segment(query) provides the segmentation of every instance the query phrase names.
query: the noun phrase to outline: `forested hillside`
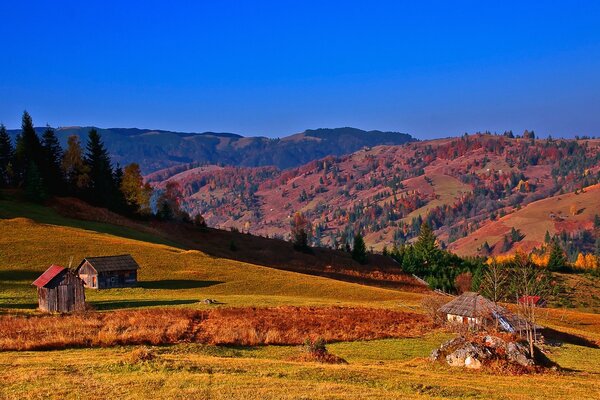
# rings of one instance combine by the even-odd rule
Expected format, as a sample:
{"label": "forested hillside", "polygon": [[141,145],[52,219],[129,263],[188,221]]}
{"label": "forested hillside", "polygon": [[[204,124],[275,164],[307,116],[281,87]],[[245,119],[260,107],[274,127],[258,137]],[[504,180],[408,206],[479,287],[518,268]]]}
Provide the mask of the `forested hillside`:
{"label": "forested hillside", "polygon": [[[365,234],[367,245],[379,250],[412,241],[424,221],[435,229],[438,239],[458,252],[469,254],[490,255],[510,252],[523,245],[527,249],[543,244],[547,236],[560,235],[564,243],[576,243],[570,256],[577,256],[577,249],[592,251],[599,223],[600,205],[593,194],[600,179],[600,140],[587,138],[575,140],[536,139],[531,131],[516,139],[509,131],[506,135],[479,134],[453,138],[411,143],[400,146],[379,146],[339,157],[327,157],[284,172],[273,167],[251,168],[224,166],[192,166],[174,171],[160,171],[146,178],[160,190],[169,182],[182,195],[184,208],[192,214],[201,213],[209,225],[246,231],[256,234],[288,238],[294,214],[300,212],[311,224],[312,243],[338,247],[351,243],[354,233]],[[503,222],[512,216],[535,215],[526,228]],[[460,240],[488,226],[495,227],[495,234],[474,237],[471,241]],[[538,202],[544,199],[556,199],[547,203]],[[562,201],[561,207],[548,205]],[[543,205],[545,212],[535,212]]]}
{"label": "forested hillside", "polygon": [[[62,127],[54,129],[56,136],[63,147],[67,146],[68,137],[75,135],[83,142],[91,129],[95,129],[102,137],[113,162],[124,165],[134,162],[140,165],[142,172],[148,173],[161,169],[193,163],[197,165],[216,164],[254,167],[272,165],[282,169],[301,165],[313,160],[330,155],[341,155],[351,153],[365,146],[402,144],[414,140],[410,135],[396,132],[366,131],[353,128],[321,129],[311,130],[281,138],[245,137],[236,134],[208,132],[200,133],[185,133],[160,130],[113,128],[105,129],[90,127]],[[14,142],[21,130],[8,130],[9,134]],[[46,128],[36,128],[37,135],[42,135]]]}

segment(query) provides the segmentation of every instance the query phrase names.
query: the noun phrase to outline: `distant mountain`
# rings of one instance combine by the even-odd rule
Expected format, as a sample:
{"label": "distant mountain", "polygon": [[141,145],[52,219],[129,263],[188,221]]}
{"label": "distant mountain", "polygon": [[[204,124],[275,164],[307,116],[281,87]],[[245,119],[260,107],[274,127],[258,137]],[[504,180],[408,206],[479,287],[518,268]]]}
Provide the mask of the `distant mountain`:
{"label": "distant mountain", "polygon": [[[189,163],[204,164],[219,164],[248,167],[273,166],[282,169],[298,166],[329,155],[338,155],[349,154],[362,148],[380,145],[397,145],[416,140],[407,134],[395,132],[369,131],[346,127],[346,128],[308,130],[303,132],[279,139],[272,139],[264,137],[244,137],[238,134],[209,132],[199,133],[185,133],[160,130],[115,128],[103,129],[97,128],[110,152],[113,161],[123,165],[133,162],[139,163],[144,173],[149,173],[161,169]],[[69,135],[80,135],[83,145],[91,127],[63,127],[55,130],[63,146],[65,146]],[[10,130],[10,134],[15,137],[21,130]],[[35,128],[40,135],[45,128]]]}
{"label": "distant mountain", "polygon": [[593,252],[600,228],[600,140],[557,140],[513,138],[491,135],[469,135],[463,137],[414,142],[399,146],[376,146],[339,157],[331,156],[283,171],[271,167],[191,166],[156,172],[147,176],[148,181],[160,189],[171,180],[180,185],[184,207],[192,214],[201,213],[210,226],[247,231],[255,235],[289,238],[291,217],[300,210],[312,224],[315,244],[338,245],[358,231],[362,232],[368,245],[378,250],[412,240],[418,233],[422,221],[427,221],[436,231],[437,237],[457,253],[469,255],[497,255],[521,249],[528,252],[546,241],[546,235],[559,235],[569,255],[581,250]]}

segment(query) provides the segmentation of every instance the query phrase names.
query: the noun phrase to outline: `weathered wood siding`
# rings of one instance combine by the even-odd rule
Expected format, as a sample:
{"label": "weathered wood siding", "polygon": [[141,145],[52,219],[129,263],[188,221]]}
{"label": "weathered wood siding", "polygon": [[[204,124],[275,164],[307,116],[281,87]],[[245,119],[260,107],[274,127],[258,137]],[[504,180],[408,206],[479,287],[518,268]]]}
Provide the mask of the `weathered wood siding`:
{"label": "weathered wood siding", "polygon": [[38,302],[40,310],[51,312],[64,312],[83,311],[85,308],[85,299],[84,286],[82,280],[77,277],[74,273],[68,271],[56,277],[44,287],[38,288]]}
{"label": "weathered wood siding", "polygon": [[99,288],[98,278],[98,274],[96,270],[86,261],[78,270],[79,277],[84,281],[85,286],[91,288],[95,289]]}

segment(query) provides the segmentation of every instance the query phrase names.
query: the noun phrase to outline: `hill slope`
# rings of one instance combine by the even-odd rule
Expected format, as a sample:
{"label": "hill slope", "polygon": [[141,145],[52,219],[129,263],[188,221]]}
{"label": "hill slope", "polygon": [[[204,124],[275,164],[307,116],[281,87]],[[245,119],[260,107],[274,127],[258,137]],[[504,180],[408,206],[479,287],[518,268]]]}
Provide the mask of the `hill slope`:
{"label": "hill slope", "polygon": [[[198,301],[205,298],[213,298],[228,305],[248,305],[313,304],[383,304],[400,300],[415,301],[418,297],[405,293],[271,268],[212,255],[182,246],[163,244],[164,239],[150,233],[103,223],[74,220],[62,217],[50,209],[39,206],[23,207],[2,199],[0,210],[0,285],[3,289],[0,294],[0,308],[20,308],[33,309],[37,307],[36,292],[30,283],[52,263],[65,265],[91,255],[132,254],[141,266],[139,273],[140,287],[132,289],[119,289],[107,291],[87,291],[88,300],[98,309],[176,305],[199,307]],[[30,218],[18,217],[22,209]],[[245,247],[244,242],[239,241],[238,246]],[[35,221],[53,221],[49,224]]]}
{"label": "hill slope", "polygon": [[[185,133],[159,130],[115,128],[98,129],[114,162],[123,165],[136,161],[146,174],[161,169],[189,163],[197,165],[210,164],[220,164],[242,166],[262,166],[271,165],[283,169],[300,165],[330,155],[340,155],[353,152],[366,146],[402,144],[414,140],[410,135],[396,132],[366,131],[353,128],[319,129],[306,131],[279,139],[272,139],[264,137],[244,137],[236,134],[208,132],[200,133]],[[83,144],[91,127],[62,127],[55,131],[64,148],[69,135],[79,135]],[[13,138],[21,131],[12,129],[9,133]],[[36,128],[40,135],[45,128]]]}
{"label": "hill slope", "polygon": [[[600,140],[557,140],[510,139],[504,136],[473,135],[462,137],[419,142],[396,146],[379,146],[338,157],[328,157],[285,171],[267,167],[255,168],[206,166],[152,174],[147,179],[159,189],[171,180],[180,186],[184,205],[191,214],[201,213],[212,227],[233,228],[261,235],[288,238],[293,214],[301,211],[312,223],[316,244],[337,245],[345,243],[357,230],[366,235],[367,243],[377,249],[413,239],[424,219],[435,228],[439,239],[450,244],[480,229],[484,229],[498,218],[515,213],[518,209],[536,201],[595,184],[600,180]],[[588,228],[595,215],[600,213],[600,204],[586,200],[576,224],[560,224],[549,233],[564,231],[571,233]],[[535,237],[531,236],[532,244],[540,244],[539,235],[544,235],[547,229],[546,218],[533,221],[530,230],[539,231]],[[472,254],[478,252],[474,246],[462,252]],[[591,199],[590,194],[580,198]]]}

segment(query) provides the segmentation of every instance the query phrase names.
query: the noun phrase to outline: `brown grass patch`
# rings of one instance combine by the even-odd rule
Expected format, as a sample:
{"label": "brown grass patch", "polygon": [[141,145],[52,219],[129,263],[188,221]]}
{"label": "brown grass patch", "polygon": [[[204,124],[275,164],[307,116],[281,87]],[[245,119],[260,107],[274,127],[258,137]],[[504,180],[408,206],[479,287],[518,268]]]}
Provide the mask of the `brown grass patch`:
{"label": "brown grass patch", "polygon": [[106,312],[89,312],[80,314],[32,316],[8,315],[0,316],[0,350],[39,350],[81,347],[103,347],[119,345],[155,345],[191,342],[215,344],[255,345],[274,344],[283,345],[302,344],[306,338],[321,338],[328,342],[362,340],[399,337],[415,337],[430,331],[433,326],[424,315],[381,309],[329,307],[325,308],[309,307],[279,307],[275,308],[224,308],[207,311],[180,309],[158,309]]}
{"label": "brown grass patch", "polygon": [[256,345],[261,344],[303,344],[306,338],[314,339],[321,338],[327,342],[342,341],[367,340],[396,337],[412,337],[421,335],[432,329],[433,325],[424,315],[414,313],[381,309],[334,307],[319,308],[315,307],[300,307],[287,306],[274,308],[223,308],[211,311],[210,317],[200,323],[199,341],[214,344]]}

